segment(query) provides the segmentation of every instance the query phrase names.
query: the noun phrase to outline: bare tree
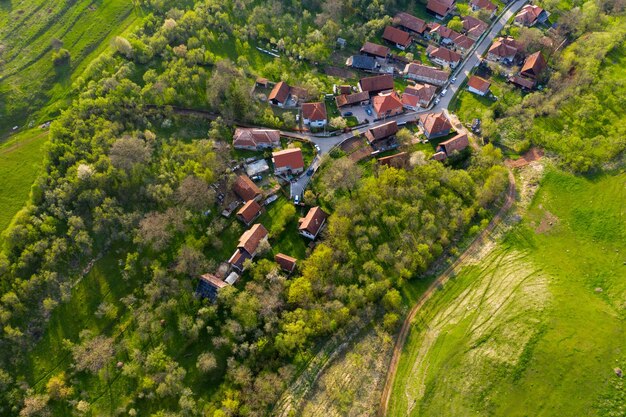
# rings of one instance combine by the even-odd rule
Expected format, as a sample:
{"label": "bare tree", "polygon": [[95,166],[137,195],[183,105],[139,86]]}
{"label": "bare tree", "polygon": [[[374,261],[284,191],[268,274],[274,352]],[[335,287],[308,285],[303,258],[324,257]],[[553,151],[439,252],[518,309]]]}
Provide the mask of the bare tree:
{"label": "bare tree", "polygon": [[111,148],[109,155],[112,163],[114,167],[130,171],[136,164],[142,164],[148,161],[150,157],[150,150],[142,139],[126,137],[116,140]]}
{"label": "bare tree", "polygon": [[183,180],[176,193],[177,201],[186,208],[196,211],[206,210],[207,208],[215,203],[215,191],[209,187],[205,181],[195,176],[191,175]]}

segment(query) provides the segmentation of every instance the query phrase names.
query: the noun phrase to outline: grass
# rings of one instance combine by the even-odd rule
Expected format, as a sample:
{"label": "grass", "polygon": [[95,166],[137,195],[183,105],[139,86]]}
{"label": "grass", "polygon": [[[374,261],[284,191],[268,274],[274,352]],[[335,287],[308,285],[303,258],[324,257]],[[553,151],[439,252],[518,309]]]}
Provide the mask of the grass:
{"label": "grass", "polygon": [[12,136],[10,140],[0,145],[0,176],[2,180],[2,190],[0,194],[0,231],[5,230],[15,215],[23,206],[29,197],[30,188],[41,170],[45,142],[47,138],[47,132],[39,129],[25,131]]}
{"label": "grass", "polygon": [[545,177],[524,221],[513,229],[488,256],[475,265],[466,268],[425,306],[415,320],[401,359],[392,395],[389,415],[460,415],[523,416],[583,415],[592,416],[623,415],[625,393],[612,368],[626,366],[623,303],[626,292],[626,220],[625,172],[591,178],[582,178],[551,170]]}
{"label": "grass", "polygon": [[[306,211],[300,207],[296,207],[296,214],[292,220],[288,222],[283,231],[280,235],[273,237],[270,242],[272,245],[272,255],[282,253],[296,258],[301,260],[306,257],[306,249],[309,241],[298,233],[298,218],[306,215]],[[263,224],[266,229],[271,230],[273,224],[276,219],[278,214],[283,207],[288,204],[293,204],[286,198],[281,196],[279,199],[269,205],[265,213],[260,216],[257,222]]]}

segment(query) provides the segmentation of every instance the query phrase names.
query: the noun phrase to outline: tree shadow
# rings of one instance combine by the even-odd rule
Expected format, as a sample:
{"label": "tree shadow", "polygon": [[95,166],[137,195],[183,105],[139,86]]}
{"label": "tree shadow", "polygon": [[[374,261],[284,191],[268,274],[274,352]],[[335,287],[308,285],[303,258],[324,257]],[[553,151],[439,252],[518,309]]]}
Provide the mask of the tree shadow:
{"label": "tree shadow", "polygon": [[7,12],[7,13],[12,11],[13,6],[12,4],[12,0],[0,0],[0,11]]}

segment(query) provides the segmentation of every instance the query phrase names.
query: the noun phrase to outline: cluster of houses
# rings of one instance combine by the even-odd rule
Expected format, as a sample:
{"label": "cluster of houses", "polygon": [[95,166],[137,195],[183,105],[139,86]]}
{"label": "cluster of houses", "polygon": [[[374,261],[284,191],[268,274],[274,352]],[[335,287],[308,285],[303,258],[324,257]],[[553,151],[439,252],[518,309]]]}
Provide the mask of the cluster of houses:
{"label": "cluster of houses", "polygon": [[[520,71],[516,74],[509,77],[509,81],[520,88],[527,90],[532,90],[537,84],[538,80],[547,68],[547,61],[540,50],[524,58]],[[523,52],[521,47],[517,41],[508,35],[507,37],[500,37],[495,40],[488,51],[487,56],[487,60],[505,65],[510,66],[517,62],[522,62],[523,56]]]}
{"label": "cluster of houses", "polygon": [[[268,104],[281,108],[296,108],[303,99],[306,98],[306,91],[297,87],[289,86],[285,81],[281,81],[274,84],[267,98]],[[318,102],[313,103],[305,103],[301,105],[303,124],[310,127],[317,128],[321,128],[325,126],[327,122],[327,112],[324,103]],[[266,78],[259,78],[256,82],[257,86],[267,87],[271,84]]]}

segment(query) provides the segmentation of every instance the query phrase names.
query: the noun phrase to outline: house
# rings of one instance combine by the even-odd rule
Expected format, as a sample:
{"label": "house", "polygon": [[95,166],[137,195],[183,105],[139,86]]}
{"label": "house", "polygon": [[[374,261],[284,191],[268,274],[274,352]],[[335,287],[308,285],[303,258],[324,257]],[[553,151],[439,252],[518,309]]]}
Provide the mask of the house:
{"label": "house", "polygon": [[446,26],[436,23],[432,23],[429,35],[430,38],[438,43],[445,45],[450,45],[453,43],[453,39],[461,34],[451,29]]}
{"label": "house", "polygon": [[402,104],[404,108],[409,110],[416,111],[420,108],[419,97],[414,95],[404,93],[401,98]]}
{"label": "house", "polygon": [[433,62],[444,67],[454,68],[460,63],[462,59],[461,55],[451,50],[444,47],[437,47],[427,51],[429,59]]}
{"label": "house", "polygon": [[488,51],[487,58],[488,60],[496,62],[503,62],[509,64],[513,62],[520,48],[519,44],[512,37],[508,36],[506,38],[500,37],[495,40]]}
{"label": "house", "polygon": [[394,87],[394,83],[393,76],[389,74],[363,78],[358,82],[358,87],[360,92],[367,91],[370,95],[374,95],[383,92],[387,92],[392,91]]}
{"label": "house", "polygon": [[335,94],[344,95],[351,94],[352,92],[352,87],[349,85],[334,85],[334,90]]}
{"label": "house", "polygon": [[393,155],[380,158],[377,161],[378,165],[383,165],[392,167],[397,168],[402,168],[407,166],[409,161],[409,154],[406,152],[401,152]]}
{"label": "house", "polygon": [[426,7],[428,11],[434,14],[437,19],[441,20],[445,18],[454,8],[455,0],[429,0]]}
{"label": "house", "polygon": [[370,99],[369,93],[366,91],[350,94],[343,94],[335,97],[336,104],[338,108],[346,106],[357,105],[364,105],[369,103]]}
{"label": "house", "polygon": [[477,40],[487,30],[488,26],[485,22],[472,16],[466,16],[462,18],[463,29],[467,37],[473,40]]}
{"label": "house", "polygon": [[527,78],[522,77],[518,75],[513,75],[515,76],[510,77],[508,81],[512,83],[523,89],[527,90],[531,90],[535,87],[536,83],[535,80]]}
{"label": "house", "polygon": [[268,237],[268,233],[264,226],[257,223],[241,235],[237,248],[229,260],[228,263],[235,269],[243,273],[244,267],[244,262],[248,259],[254,259],[262,242],[267,241]]}
{"label": "house", "polygon": [[405,77],[416,81],[423,82],[439,86],[443,86],[447,81],[448,77],[448,73],[439,69],[415,63],[410,63],[405,66],[404,73]]}
{"label": "house", "polygon": [[306,103],[302,105],[302,113],[303,123],[311,127],[320,128],[325,126],[327,122],[327,113],[326,108],[324,103],[320,102],[316,102],[314,103]]}
{"label": "house", "polygon": [[437,147],[437,152],[445,152],[446,156],[449,157],[455,152],[459,152],[469,146],[468,134],[458,134],[450,139],[440,143]]}
{"label": "house", "polygon": [[515,17],[514,22],[517,25],[522,26],[531,27],[538,23],[544,23],[548,20],[549,14],[545,10],[538,6],[530,4],[526,4],[521,10]]}
{"label": "house", "polygon": [[200,276],[198,286],[196,289],[196,293],[203,298],[208,298],[212,301],[215,301],[219,290],[227,286],[228,284],[218,276],[210,273],[205,274]]}
{"label": "house", "polygon": [[423,129],[425,136],[429,139],[437,138],[448,135],[453,127],[450,122],[443,112],[438,113],[430,113],[419,116],[419,126]]}
{"label": "house", "polygon": [[301,148],[291,148],[272,153],[272,161],[274,165],[274,170],[276,174],[287,172],[290,172],[294,174],[302,172],[304,169],[304,163]]}
{"label": "house", "polygon": [[370,42],[365,42],[365,43],[360,50],[361,54],[364,54],[376,58],[381,58],[386,59],[390,53],[390,49],[388,47]]}
{"label": "house", "polygon": [[264,88],[268,88],[269,84],[269,80],[267,78],[259,77],[258,77],[255,82],[256,86]]}
{"label": "house", "polygon": [[397,133],[399,129],[396,121],[391,121],[386,123],[379,125],[369,129],[365,134],[366,138],[370,144],[374,144],[375,142],[389,138],[393,136]]}
{"label": "house", "polygon": [[409,46],[411,42],[411,38],[410,34],[404,31],[399,29],[392,26],[387,26],[384,31],[382,38],[388,42],[394,44],[398,49],[405,50]]}
{"label": "house", "polygon": [[409,97],[413,97],[417,98],[417,104],[421,107],[425,108],[429,106],[436,94],[436,87],[432,85],[428,84],[419,84],[419,83],[414,86],[410,87],[406,87],[402,97],[403,103],[412,103],[415,101]]}
{"label": "house", "polygon": [[318,235],[322,229],[325,224],[327,218],[327,214],[318,206],[311,208],[307,214],[304,218],[300,218],[298,222],[299,233],[304,236],[310,239],[314,240]]}
{"label": "house", "polygon": [[498,9],[496,5],[489,0],[470,0],[470,6],[472,10],[472,11],[476,12],[482,9],[484,9],[490,12],[491,12],[490,16],[492,19],[495,15]]}
{"label": "house", "polygon": [[488,94],[490,90],[490,82],[480,77],[473,75],[475,76],[471,76],[468,82],[468,91],[477,95],[484,96]]}
{"label": "house", "polygon": [[376,70],[379,65],[373,57],[366,55],[355,55],[350,57],[346,61],[346,65],[355,69],[372,72]]}
{"label": "house", "polygon": [[288,101],[291,95],[290,92],[290,88],[288,84],[280,80],[274,87],[268,96],[268,100],[270,103],[279,107],[283,107]]}
{"label": "house", "polygon": [[417,33],[415,34],[423,35],[426,29],[426,22],[423,20],[414,16],[404,12],[399,12],[394,18],[393,23],[401,27],[410,32]]}
{"label": "house", "polygon": [[398,115],[404,111],[403,105],[401,100],[395,92],[387,94],[381,94],[372,98],[372,106],[377,118],[380,119],[392,116]]}
{"label": "house", "polygon": [[295,270],[297,259],[287,255],[280,253],[279,253],[275,255],[275,262],[279,265],[282,270],[291,273]]}
{"label": "house", "polygon": [[438,161],[442,161],[446,159],[447,157],[447,155],[442,151],[438,152],[436,152],[432,157],[432,159]]}
{"label": "house", "polygon": [[248,226],[257,218],[261,215],[262,211],[262,207],[254,200],[249,200],[241,207],[237,213],[237,218],[241,221],[247,226]]}
{"label": "house", "polygon": [[462,34],[456,34],[452,39],[452,44],[456,50],[463,54],[465,54],[474,46],[475,42],[469,37]]}
{"label": "house", "polygon": [[233,138],[233,145],[236,149],[259,150],[270,148],[280,147],[280,133],[278,130],[246,128],[236,128]]}
{"label": "house", "polygon": [[541,74],[547,68],[547,64],[545,59],[540,51],[538,51],[527,57],[521,70],[520,73],[521,76],[533,79],[537,79]]}
{"label": "house", "polygon": [[262,197],[262,192],[256,184],[246,175],[240,175],[235,181],[233,185],[233,189],[234,193],[244,201],[248,201],[252,200],[259,201]]}

